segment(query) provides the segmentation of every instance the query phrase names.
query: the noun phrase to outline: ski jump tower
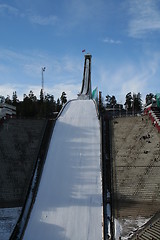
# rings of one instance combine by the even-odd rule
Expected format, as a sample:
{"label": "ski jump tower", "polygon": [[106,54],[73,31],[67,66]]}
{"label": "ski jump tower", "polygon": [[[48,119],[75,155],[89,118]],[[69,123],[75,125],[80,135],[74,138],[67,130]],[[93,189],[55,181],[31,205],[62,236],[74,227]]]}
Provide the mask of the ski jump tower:
{"label": "ski jump tower", "polygon": [[78,99],[90,99],[92,95],[91,84],[91,61],[92,55],[88,53],[88,54],[85,55],[84,70],[82,84],[81,92],[78,95]]}

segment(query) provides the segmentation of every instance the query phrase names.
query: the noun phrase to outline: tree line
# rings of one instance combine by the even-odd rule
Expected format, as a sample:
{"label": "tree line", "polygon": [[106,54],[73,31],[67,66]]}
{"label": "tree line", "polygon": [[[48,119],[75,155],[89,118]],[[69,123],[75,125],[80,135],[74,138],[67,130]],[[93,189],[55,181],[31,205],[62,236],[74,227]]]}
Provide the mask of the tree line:
{"label": "tree line", "polygon": [[47,93],[46,95],[43,94],[43,90],[41,88],[39,100],[36,96],[35,96],[32,90],[30,90],[29,95],[25,94],[23,95],[23,99],[21,102],[18,98],[17,93],[18,92],[14,91],[11,99],[9,95],[6,96],[8,97],[0,96],[0,103],[6,103],[15,106],[16,108],[17,117],[34,118],[48,118],[53,117],[60,111],[62,107],[67,101],[67,96],[65,92],[62,92],[61,97],[56,100],[55,100],[53,95]]}
{"label": "tree line", "polygon": [[[125,97],[125,101],[124,106],[125,106],[125,110],[129,112],[133,112],[137,113],[142,111],[142,100],[141,95],[138,91],[137,95],[136,93],[131,94],[133,93],[129,92],[130,93],[127,93]],[[105,100],[105,106],[103,105],[104,108],[113,108],[122,109],[123,107],[123,105],[121,104],[117,104],[117,101],[115,96],[114,95],[110,96],[111,95],[106,95]],[[145,104],[148,105],[155,101],[156,96],[152,93],[148,93],[150,94],[147,94],[145,100]]]}
{"label": "tree line", "polygon": [[[63,91],[60,97],[56,100],[55,100],[53,95],[47,93],[45,96],[42,89],[41,88],[39,99],[35,96],[32,90],[30,90],[29,94],[24,94],[23,96],[23,100],[21,101],[18,99],[16,90],[13,92],[12,99],[8,94],[6,98],[4,96],[0,96],[0,103],[6,103],[11,105],[16,106],[17,117],[22,117],[47,118],[54,117],[61,109],[63,105],[67,102],[67,96],[65,92]],[[126,93],[124,106],[126,111],[131,112],[137,113],[142,111],[142,100],[140,92],[136,93],[138,94],[129,92],[130,93]],[[105,96],[105,101],[102,102],[101,109],[106,109],[110,108],[122,110],[123,108],[123,104],[118,104],[117,101],[116,97],[113,95],[109,95],[109,94]],[[152,93],[150,93],[146,95],[146,105],[152,103],[156,96]]]}

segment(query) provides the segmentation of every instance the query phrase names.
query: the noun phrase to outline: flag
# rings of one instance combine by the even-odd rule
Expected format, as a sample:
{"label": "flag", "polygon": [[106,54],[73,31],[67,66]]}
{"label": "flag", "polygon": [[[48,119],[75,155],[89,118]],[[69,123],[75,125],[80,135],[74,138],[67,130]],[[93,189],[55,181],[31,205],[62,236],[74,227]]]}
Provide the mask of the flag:
{"label": "flag", "polygon": [[98,87],[97,87],[93,90],[92,95],[92,99],[96,100],[97,102],[98,100]]}
{"label": "flag", "polygon": [[85,48],[84,50],[83,48],[82,53],[85,52]]}

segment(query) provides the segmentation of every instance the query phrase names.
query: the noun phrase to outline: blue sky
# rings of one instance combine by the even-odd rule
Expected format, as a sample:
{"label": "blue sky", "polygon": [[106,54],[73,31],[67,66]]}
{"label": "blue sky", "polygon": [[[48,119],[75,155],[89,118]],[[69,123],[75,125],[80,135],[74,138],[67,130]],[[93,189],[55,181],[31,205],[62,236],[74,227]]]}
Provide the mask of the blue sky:
{"label": "blue sky", "polygon": [[160,87],[159,83],[160,75],[160,0],[65,0],[0,0],[0,95],[12,97],[13,91],[17,91],[18,98],[22,99],[24,94],[28,94],[31,89],[38,98],[41,87],[41,68],[45,66],[46,70],[44,73],[44,87],[45,93],[53,94],[56,100],[61,95],[62,91],[66,91],[68,99],[75,98],[80,90],[83,74],[84,55],[82,52],[83,49],[92,54],[92,88],[98,87],[104,97],[108,94],[116,96],[118,102],[124,103],[125,96],[128,92],[141,93],[144,100],[146,94],[151,92],[155,93],[160,92]]}

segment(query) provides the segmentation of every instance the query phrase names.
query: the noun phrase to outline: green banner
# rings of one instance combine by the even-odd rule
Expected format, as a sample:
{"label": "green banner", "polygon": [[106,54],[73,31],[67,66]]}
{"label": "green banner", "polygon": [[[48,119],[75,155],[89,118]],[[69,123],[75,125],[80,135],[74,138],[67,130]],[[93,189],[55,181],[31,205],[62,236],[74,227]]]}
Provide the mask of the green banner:
{"label": "green banner", "polygon": [[98,101],[98,87],[97,87],[93,90],[92,95],[92,99],[95,99],[93,100]]}

